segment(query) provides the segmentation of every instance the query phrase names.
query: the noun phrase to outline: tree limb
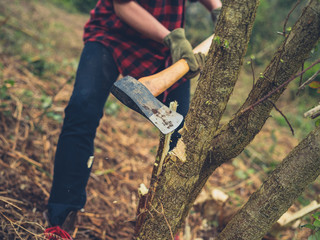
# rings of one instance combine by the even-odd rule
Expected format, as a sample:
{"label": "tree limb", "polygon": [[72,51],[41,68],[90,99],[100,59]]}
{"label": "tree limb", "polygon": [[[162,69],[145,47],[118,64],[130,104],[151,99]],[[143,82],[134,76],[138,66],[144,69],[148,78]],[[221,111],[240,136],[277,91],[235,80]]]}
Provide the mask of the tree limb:
{"label": "tree limb", "polygon": [[260,188],[260,189],[253,194],[248,201],[231,220],[219,236],[217,240],[252,240],[261,239],[271,227],[288,209],[293,203],[296,198],[303,192],[305,188],[319,176],[320,172],[320,127],[318,127],[305,138],[297,147],[293,149],[283,161],[270,175]]}

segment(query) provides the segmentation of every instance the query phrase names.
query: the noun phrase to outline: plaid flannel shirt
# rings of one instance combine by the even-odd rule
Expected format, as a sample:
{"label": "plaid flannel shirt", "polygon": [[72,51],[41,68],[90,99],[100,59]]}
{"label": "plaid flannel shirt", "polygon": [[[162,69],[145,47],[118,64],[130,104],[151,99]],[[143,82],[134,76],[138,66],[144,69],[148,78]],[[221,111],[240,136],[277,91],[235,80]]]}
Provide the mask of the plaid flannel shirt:
{"label": "plaid flannel shirt", "polygon": [[[116,16],[113,6],[113,0],[99,0],[95,8],[90,13],[91,17],[86,24],[83,38],[84,42],[95,41],[99,42],[109,48],[112,53],[120,73],[124,76],[129,75],[135,78],[139,78],[151,75],[163,69],[171,64],[170,50],[162,44],[147,38],[142,35]],[[177,28],[183,27],[184,23],[184,16],[185,0],[136,0],[139,4],[154,16],[162,24],[171,31]],[[172,89],[176,88],[179,84],[179,82],[171,88]],[[183,78],[180,82],[187,80]]]}

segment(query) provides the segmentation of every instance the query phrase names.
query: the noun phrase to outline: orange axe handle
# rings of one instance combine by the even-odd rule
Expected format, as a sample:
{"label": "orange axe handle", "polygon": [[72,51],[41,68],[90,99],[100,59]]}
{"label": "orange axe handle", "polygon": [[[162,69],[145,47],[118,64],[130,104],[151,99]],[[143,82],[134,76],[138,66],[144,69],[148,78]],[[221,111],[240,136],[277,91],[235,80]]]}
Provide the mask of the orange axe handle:
{"label": "orange axe handle", "polygon": [[[181,59],[169,67],[160,72],[150,76],[140,78],[138,81],[142,83],[155,97],[159,95],[171,86],[180,79],[187,73],[189,72],[189,66],[185,59]],[[209,50],[213,37],[212,35],[197,46],[193,50],[194,53],[202,52],[206,55]]]}

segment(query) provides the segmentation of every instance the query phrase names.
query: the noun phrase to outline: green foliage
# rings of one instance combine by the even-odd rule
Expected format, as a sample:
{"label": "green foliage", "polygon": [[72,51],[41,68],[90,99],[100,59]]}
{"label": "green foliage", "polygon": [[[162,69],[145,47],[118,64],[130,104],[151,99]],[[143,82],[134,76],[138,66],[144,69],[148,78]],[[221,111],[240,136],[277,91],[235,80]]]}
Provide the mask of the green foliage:
{"label": "green foliage", "polygon": [[97,2],[97,0],[74,0],[75,3],[74,3],[76,7],[80,12],[87,13],[92,9],[93,9]]}
{"label": "green foliage", "polygon": [[96,4],[98,0],[51,0],[54,4],[63,8],[69,11],[70,12],[76,12],[89,13],[90,10],[93,9]]}
{"label": "green foliage", "polygon": [[52,105],[52,98],[51,96],[43,95],[42,94],[41,101],[41,108],[44,109],[50,108]]}
{"label": "green foliage", "polygon": [[221,43],[220,37],[219,36],[215,36],[213,40],[217,45],[220,45]]}
{"label": "green foliage", "polygon": [[307,240],[319,240],[320,238],[320,212],[315,212],[317,213],[312,214],[313,219],[314,217],[314,222],[311,224],[306,224],[300,227],[303,228],[308,228],[312,230],[313,232],[313,234],[307,238],[309,239]]}
{"label": "green foliage", "polygon": [[9,100],[11,99],[9,94],[8,91],[9,88],[14,86],[15,82],[13,79],[7,79],[9,80],[5,80],[3,85],[0,88],[0,100]]}
{"label": "green foliage", "polygon": [[63,121],[63,117],[62,114],[54,112],[55,111],[50,111],[46,113],[46,115],[47,117],[52,119],[60,123],[64,122]]}
{"label": "green foliage", "polygon": [[320,82],[318,81],[314,81],[310,83],[309,86],[310,87],[314,89],[319,89],[320,87]]}
{"label": "green foliage", "polygon": [[[254,25],[251,39],[248,51],[249,51],[249,54],[261,52],[266,51],[271,53],[275,52],[271,49],[266,50],[266,48],[271,46],[275,44],[279,44],[284,38],[276,33],[283,31],[284,23],[285,19],[292,8],[296,2],[296,0],[281,1],[275,0],[261,0],[259,7],[258,7],[256,19]],[[301,12],[301,8],[304,6],[301,3],[296,10],[291,14],[287,24],[286,25],[286,30],[287,32],[291,31],[291,27],[297,19]],[[267,53],[264,54],[268,55]]]}

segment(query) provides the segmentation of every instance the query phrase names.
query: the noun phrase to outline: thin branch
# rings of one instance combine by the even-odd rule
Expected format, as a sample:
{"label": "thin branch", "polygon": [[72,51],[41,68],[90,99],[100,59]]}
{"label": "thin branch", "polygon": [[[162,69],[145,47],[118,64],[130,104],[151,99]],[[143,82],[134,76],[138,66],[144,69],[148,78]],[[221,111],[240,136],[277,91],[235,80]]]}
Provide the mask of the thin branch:
{"label": "thin branch", "polygon": [[268,100],[271,104],[272,102],[272,104],[276,110],[277,111],[280,113],[287,123],[290,128],[290,129],[292,133],[293,136],[294,134],[294,130],[292,126],[287,118],[279,108],[270,100]]}
{"label": "thin branch", "polygon": [[301,0],[298,0],[298,1],[288,14],[285,20],[283,28],[283,32],[282,34],[285,38],[283,45],[283,50],[280,54],[279,58],[278,58],[275,70],[274,81],[276,77],[276,74],[278,71],[280,63],[282,60],[282,56],[285,50],[285,47],[288,40],[288,36],[290,33],[287,35],[285,30],[287,22],[291,14],[298,5],[299,4]]}
{"label": "thin branch", "polygon": [[154,209],[156,208],[152,205],[151,205],[155,212],[156,212],[160,215],[164,215],[163,216],[169,229],[172,240],[174,240],[174,238],[172,230],[170,225],[165,215],[164,208],[161,202],[159,202],[161,206],[162,209],[160,213],[157,209]]}
{"label": "thin branch", "polygon": [[292,13],[300,3],[301,1],[302,0],[298,0],[291,10],[290,11],[287,16],[285,20],[283,28],[283,33],[285,37],[286,35],[286,26],[290,16]]}
{"label": "thin branch", "polygon": [[19,228],[20,228],[32,235],[37,237],[41,237],[41,235],[37,234],[34,233],[24,227],[12,220],[8,217],[5,215],[0,211],[0,213],[11,225],[13,229],[19,237],[21,239],[22,239],[18,233],[15,227],[13,226],[15,225]]}
{"label": "thin branch", "polygon": [[311,109],[305,113],[304,112],[304,117],[311,117],[309,118],[313,119],[319,116],[320,114],[320,105],[317,106]]}
{"label": "thin branch", "polygon": [[[300,88],[302,84],[303,79],[303,75],[302,73],[300,77],[299,88]],[[305,70],[304,69],[304,61],[302,64],[301,71]]]}
{"label": "thin branch", "polygon": [[174,238],[172,230],[170,225],[165,215],[164,209],[162,203],[160,202],[162,210],[162,213],[165,220],[169,229],[171,236],[172,240],[174,240]]}
{"label": "thin branch", "polygon": [[251,105],[241,111],[241,114],[247,111],[252,109],[259,104],[269,98],[275,93],[284,87],[296,78],[310,69],[314,66],[320,63],[320,59],[319,59],[310,66],[304,70],[297,74],[293,76],[286,81],[278,87],[272,91],[270,92],[262,98],[258,100],[258,101]]}
{"label": "thin branch", "polygon": [[253,80],[253,88],[255,84],[255,75],[253,63],[253,59],[251,56],[251,60],[250,63],[252,72]]}
{"label": "thin branch", "polygon": [[320,68],[315,74],[311,76],[308,80],[301,85],[298,90],[299,91],[303,89],[304,89],[305,86],[314,81],[314,80],[319,74],[320,72]]}

